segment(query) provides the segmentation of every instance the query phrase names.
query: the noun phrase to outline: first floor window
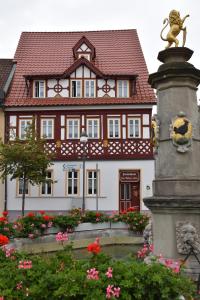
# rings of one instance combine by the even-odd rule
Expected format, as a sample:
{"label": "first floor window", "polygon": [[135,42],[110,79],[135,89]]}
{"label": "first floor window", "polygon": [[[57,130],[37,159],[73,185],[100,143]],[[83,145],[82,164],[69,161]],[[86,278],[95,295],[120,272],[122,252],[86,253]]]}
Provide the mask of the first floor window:
{"label": "first floor window", "polygon": [[96,195],[97,193],[97,171],[87,171],[87,194],[90,195]]}
{"label": "first floor window", "polygon": [[117,93],[118,97],[125,98],[129,96],[128,89],[129,84],[128,86],[128,80],[118,80],[118,89]]}
{"label": "first floor window", "polygon": [[95,97],[95,81],[93,80],[85,80],[85,97]]}
{"label": "first floor window", "polygon": [[68,119],[67,122],[67,138],[70,139],[78,139],[80,134],[80,123],[79,119]]}
{"label": "first floor window", "polygon": [[120,138],[120,119],[118,118],[114,118],[112,119],[108,119],[108,137],[111,138]]}
{"label": "first floor window", "polygon": [[36,80],[38,81],[34,81],[34,97],[37,98],[44,98],[45,96],[45,81],[43,80]]}
{"label": "first floor window", "polygon": [[[18,195],[22,195],[23,193],[24,182],[23,178],[19,178],[18,181]],[[29,193],[29,188],[28,181],[26,178],[25,183],[25,195],[28,195]]]}
{"label": "first floor window", "polygon": [[54,120],[52,119],[42,119],[41,122],[41,134],[42,138],[47,139],[53,139],[54,137]]}
{"label": "first floor window", "polygon": [[81,91],[82,87],[81,80],[72,80],[71,83],[71,96],[74,97],[82,97],[82,89]]}
{"label": "first floor window", "polygon": [[88,138],[92,138],[96,139],[99,138],[99,119],[88,119],[87,122],[87,132]]}
{"label": "first floor window", "polygon": [[128,121],[128,138],[139,138],[141,136],[140,131],[140,119],[138,118],[129,118]]}
{"label": "first floor window", "polygon": [[67,172],[67,195],[75,196],[78,195],[79,176],[79,172],[76,170],[72,170]]}
{"label": "first floor window", "polygon": [[31,126],[32,122],[32,120],[30,119],[23,119],[19,120],[19,138],[22,139],[22,140],[26,138],[27,131],[30,126]]}
{"label": "first floor window", "polygon": [[51,183],[52,177],[52,171],[47,171],[46,174],[46,180],[48,180],[44,183],[42,183],[41,190],[41,194],[44,195],[52,195],[52,181]]}

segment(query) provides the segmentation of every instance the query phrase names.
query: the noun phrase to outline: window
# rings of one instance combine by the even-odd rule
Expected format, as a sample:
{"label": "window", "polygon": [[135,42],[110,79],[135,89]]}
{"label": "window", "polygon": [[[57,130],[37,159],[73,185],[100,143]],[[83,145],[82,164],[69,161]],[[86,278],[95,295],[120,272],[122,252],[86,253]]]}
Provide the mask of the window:
{"label": "window", "polygon": [[82,87],[81,80],[72,80],[71,83],[71,96],[74,97],[82,97],[82,89],[81,91]]}
{"label": "window", "polygon": [[95,81],[93,80],[85,80],[84,83],[85,81],[85,85],[84,87],[85,91],[84,96],[87,97],[95,97]]}
{"label": "window", "polygon": [[34,81],[34,97],[37,98],[44,98],[45,96],[45,81],[41,80],[36,80],[38,81]]}
{"label": "window", "polygon": [[87,171],[87,194],[90,195],[96,195],[97,191],[97,171]]}
{"label": "window", "polygon": [[78,53],[78,58],[82,58],[83,57],[90,61],[90,53]]}
{"label": "window", "polygon": [[99,138],[99,119],[88,119],[87,122],[87,132],[88,138],[92,138],[96,139]]}
{"label": "window", "polygon": [[141,135],[140,130],[140,119],[138,118],[129,118],[128,121],[128,138],[140,138]]}
{"label": "window", "polygon": [[[24,181],[23,183],[23,178],[19,178],[18,181],[18,195],[22,195],[23,193],[23,185]],[[26,180],[25,183],[25,195],[28,195],[29,193],[29,189],[28,180]]]}
{"label": "window", "polygon": [[51,183],[52,175],[52,171],[47,171],[46,174],[46,179],[50,181],[43,183],[42,182],[41,189],[41,195],[52,195],[52,181]]}
{"label": "window", "polygon": [[125,98],[129,96],[128,87],[129,87],[128,80],[118,80],[118,92],[117,90],[118,94],[118,98],[119,97]]}
{"label": "window", "polygon": [[41,122],[41,137],[45,139],[53,139],[54,137],[54,119],[42,119]]}
{"label": "window", "polygon": [[26,134],[27,130],[31,125],[32,123],[32,119],[23,119],[19,120],[19,138],[23,140],[26,138]]}
{"label": "window", "polygon": [[108,119],[108,137],[111,138],[120,138],[120,119],[118,118],[114,118],[112,119]]}
{"label": "window", "polygon": [[79,172],[75,170],[72,170],[67,172],[67,195],[75,196],[78,195],[79,176]]}
{"label": "window", "polygon": [[67,122],[67,138],[70,139],[79,139],[80,133],[80,124],[79,126],[80,120],[78,119],[68,119]]}

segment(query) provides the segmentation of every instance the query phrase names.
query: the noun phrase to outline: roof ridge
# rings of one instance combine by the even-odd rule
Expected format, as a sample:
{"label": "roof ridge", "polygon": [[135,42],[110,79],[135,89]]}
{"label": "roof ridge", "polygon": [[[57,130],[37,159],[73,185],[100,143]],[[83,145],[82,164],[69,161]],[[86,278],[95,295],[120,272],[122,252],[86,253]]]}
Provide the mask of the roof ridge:
{"label": "roof ridge", "polygon": [[90,30],[74,31],[22,31],[22,33],[81,33],[86,32],[84,33],[91,32],[116,32],[133,31],[137,31],[137,29],[131,28],[127,29],[108,29],[102,30],[104,29],[100,30]]}

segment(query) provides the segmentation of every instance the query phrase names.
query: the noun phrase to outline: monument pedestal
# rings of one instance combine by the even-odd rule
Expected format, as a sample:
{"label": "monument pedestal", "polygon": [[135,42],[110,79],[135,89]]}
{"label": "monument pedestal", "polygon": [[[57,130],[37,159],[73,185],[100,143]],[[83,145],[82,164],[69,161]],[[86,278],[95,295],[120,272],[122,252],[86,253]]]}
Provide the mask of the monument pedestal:
{"label": "monument pedestal", "polygon": [[[149,76],[149,82],[153,88],[157,89],[158,103],[157,115],[159,124],[158,143],[157,153],[155,156],[155,179],[153,185],[153,197],[144,199],[144,203],[152,211],[153,227],[153,236],[154,250],[156,255],[162,254],[164,257],[176,259],[185,257],[187,251],[181,248],[181,243],[186,243],[185,239],[189,239],[186,231],[191,229],[196,232],[191,233],[190,238],[194,240],[196,248],[200,247],[200,167],[199,163],[200,153],[200,114],[198,110],[196,93],[197,87],[200,82],[200,70],[196,69],[193,65],[187,62],[194,52],[187,48],[179,47],[181,48],[172,48],[159,52],[158,59],[163,63],[159,68],[157,72]],[[186,267],[190,273],[195,273],[200,272],[200,269],[197,262],[195,263],[192,256],[188,261]]]}

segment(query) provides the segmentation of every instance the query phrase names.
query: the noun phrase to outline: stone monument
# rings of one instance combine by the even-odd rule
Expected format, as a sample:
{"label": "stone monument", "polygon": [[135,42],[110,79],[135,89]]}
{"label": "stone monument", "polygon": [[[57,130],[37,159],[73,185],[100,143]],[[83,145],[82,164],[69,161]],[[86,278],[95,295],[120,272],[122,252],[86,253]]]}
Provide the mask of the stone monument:
{"label": "stone monument", "polygon": [[[200,253],[200,166],[199,162],[200,154],[200,114],[198,110],[196,93],[200,80],[200,71],[187,61],[192,57],[193,51],[185,47],[178,47],[177,35],[183,30],[183,45],[185,44],[186,34],[186,27],[183,28],[183,24],[187,16],[181,20],[179,12],[172,10],[168,19],[164,19],[170,24],[170,30],[165,39],[168,43],[166,49],[158,53],[158,60],[162,62],[157,72],[149,75],[149,82],[153,88],[157,90],[158,103],[156,119],[158,123],[156,127],[156,135],[157,140],[154,144],[156,145],[155,158],[155,179],[153,183],[153,196],[149,198],[144,199],[145,205],[151,210],[153,223],[153,237],[154,251],[156,255],[162,254],[165,258],[183,259],[188,252],[188,244],[194,243],[195,253]],[[186,267],[186,271],[194,274],[200,273],[198,262],[191,256],[187,262]],[[176,47],[169,48],[174,42]]]}

